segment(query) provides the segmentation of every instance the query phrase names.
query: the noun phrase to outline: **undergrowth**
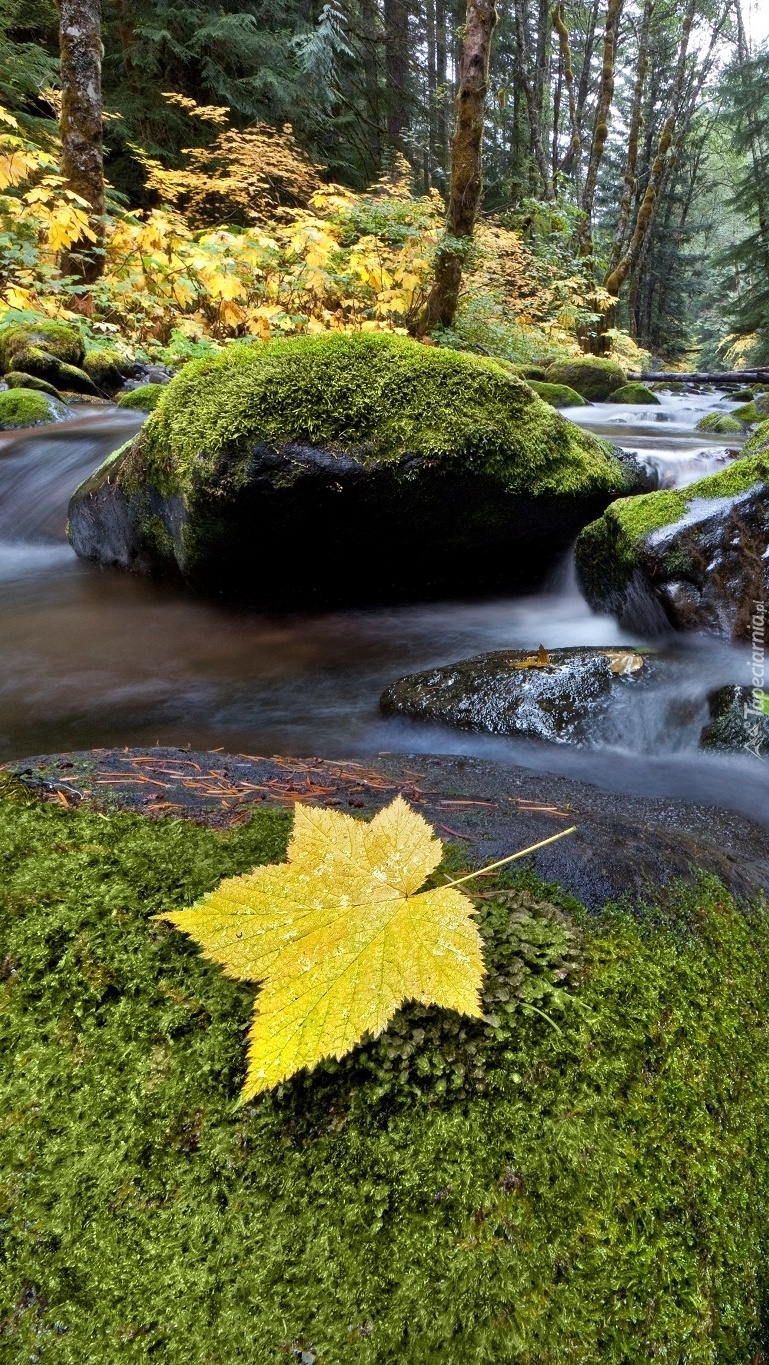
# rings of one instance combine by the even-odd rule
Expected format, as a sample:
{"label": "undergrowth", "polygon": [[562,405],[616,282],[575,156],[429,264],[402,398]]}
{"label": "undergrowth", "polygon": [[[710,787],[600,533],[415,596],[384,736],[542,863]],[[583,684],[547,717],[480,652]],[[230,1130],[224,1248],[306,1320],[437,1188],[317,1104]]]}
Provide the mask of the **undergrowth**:
{"label": "undergrowth", "polygon": [[[169,1365],[283,1361],[310,1351],[321,1365],[552,1365],[667,1361],[682,1365],[746,1365],[763,1343],[769,1183],[769,918],[765,909],[740,910],[714,880],[664,893],[651,915],[611,907],[595,920],[532,877],[488,883],[478,905],[495,1001],[468,1051],[450,1016],[404,1008],[384,1035],[351,1057],[243,1107],[237,1104],[254,989],[226,978],[185,936],[150,918],[161,910],[189,904],[223,877],[284,856],[290,814],[266,809],[226,836],[184,821],[64,811],[34,803],[7,781],[0,805],[0,1239],[0,1354],[10,1361],[94,1365],[161,1359]],[[453,1071],[437,1075],[432,1064],[445,1053]]]}

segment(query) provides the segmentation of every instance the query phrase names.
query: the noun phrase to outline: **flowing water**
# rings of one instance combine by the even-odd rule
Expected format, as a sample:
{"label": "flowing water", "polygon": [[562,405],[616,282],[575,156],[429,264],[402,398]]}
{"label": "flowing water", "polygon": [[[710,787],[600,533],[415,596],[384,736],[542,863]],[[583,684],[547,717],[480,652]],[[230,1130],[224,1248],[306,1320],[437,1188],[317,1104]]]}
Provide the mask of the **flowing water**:
{"label": "flowing water", "polygon": [[[588,749],[478,735],[380,717],[377,700],[386,684],[405,673],[496,648],[646,643],[619,630],[612,618],[593,614],[578,592],[570,560],[562,565],[542,593],[526,596],[314,614],[268,615],[199,598],[181,588],[80,562],[65,544],[67,498],[79,481],[140,426],[136,414],[81,409],[78,417],[41,431],[0,436],[0,761],[53,751],[102,746],[163,744],[251,753],[318,754],[329,758],[390,751],[473,754],[584,778],[610,789],[715,802],[769,821],[769,764],[750,755],[718,756],[697,750],[698,735],[707,718],[707,692],[726,683],[749,684],[748,651],[711,638],[679,637],[663,645],[660,678],[629,686]],[[733,404],[718,393],[662,397],[662,407],[591,406],[566,415],[622,445],[659,471],[662,487],[682,486],[724,466],[733,437],[709,438],[693,431],[698,418],[710,410],[729,411]]]}

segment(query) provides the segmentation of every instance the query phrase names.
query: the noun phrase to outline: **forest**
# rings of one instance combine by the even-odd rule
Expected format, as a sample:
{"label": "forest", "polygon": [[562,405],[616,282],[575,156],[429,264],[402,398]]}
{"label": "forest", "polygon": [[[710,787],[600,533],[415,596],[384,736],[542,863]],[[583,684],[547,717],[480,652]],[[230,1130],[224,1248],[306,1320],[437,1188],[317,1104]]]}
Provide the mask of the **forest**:
{"label": "forest", "polygon": [[769,285],[769,17],[765,0],[0,0],[0,1360],[27,1365],[769,1365]]}
{"label": "forest", "polygon": [[[209,4],[63,2],[60,11],[89,35],[86,66],[69,51],[53,0],[4,0],[0,17],[0,97],[3,101],[2,296],[5,309],[82,317],[156,354],[190,356],[198,345],[246,335],[268,338],[334,328],[439,331],[441,343],[521,362],[573,350],[621,349],[640,368],[643,352],[664,367],[726,369],[769,360],[765,326],[769,220],[767,52],[751,38],[739,0],[657,0],[551,4],[546,0],[474,7],[474,36],[463,9],[442,0],[351,0],[345,4]],[[451,204],[451,148],[464,42],[479,41],[481,67],[463,137],[482,119],[483,131],[472,206],[461,184]],[[464,274],[457,307],[430,300],[438,256],[454,240]]]}

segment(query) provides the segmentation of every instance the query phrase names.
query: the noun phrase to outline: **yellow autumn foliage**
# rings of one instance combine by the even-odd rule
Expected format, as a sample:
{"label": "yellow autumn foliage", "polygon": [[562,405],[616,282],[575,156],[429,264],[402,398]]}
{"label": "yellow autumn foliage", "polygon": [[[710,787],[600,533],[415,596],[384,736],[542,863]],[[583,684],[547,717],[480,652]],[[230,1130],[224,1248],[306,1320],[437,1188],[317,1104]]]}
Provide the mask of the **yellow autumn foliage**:
{"label": "yellow autumn foliage", "polygon": [[337,811],[298,805],[286,863],[261,867],[246,875],[228,879],[192,908],[158,916],[193,936],[208,957],[222,965],[229,976],[261,984],[249,1039],[248,1070],[242,1094],[244,1101],[328,1057],[343,1057],[366,1035],[379,1035],[404,1001],[413,1000],[481,1017],[480,988],[485,969],[472,903],[454,884],[420,892],[419,888],[440,863],[443,845],[422,817],[399,796],[368,824]]}

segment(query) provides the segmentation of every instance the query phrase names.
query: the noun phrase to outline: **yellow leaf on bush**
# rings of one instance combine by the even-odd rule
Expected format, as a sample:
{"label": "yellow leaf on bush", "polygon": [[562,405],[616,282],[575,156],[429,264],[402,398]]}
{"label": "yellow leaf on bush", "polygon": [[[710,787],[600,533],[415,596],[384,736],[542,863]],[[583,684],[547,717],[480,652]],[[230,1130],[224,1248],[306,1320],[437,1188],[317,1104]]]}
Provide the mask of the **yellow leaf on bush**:
{"label": "yellow leaf on bush", "polygon": [[472,902],[452,884],[419,893],[419,887],[440,862],[443,846],[426,821],[399,796],[368,824],[337,811],[298,805],[286,863],[261,867],[246,875],[228,879],[190,909],[159,915],[198,940],[206,956],[222,964],[228,976],[261,983],[249,1043],[248,1070],[242,1096],[246,1100],[325,1058],[347,1054],[366,1034],[378,1035],[405,1000],[436,1004],[478,1018],[481,1014],[479,990],[485,970]]}

